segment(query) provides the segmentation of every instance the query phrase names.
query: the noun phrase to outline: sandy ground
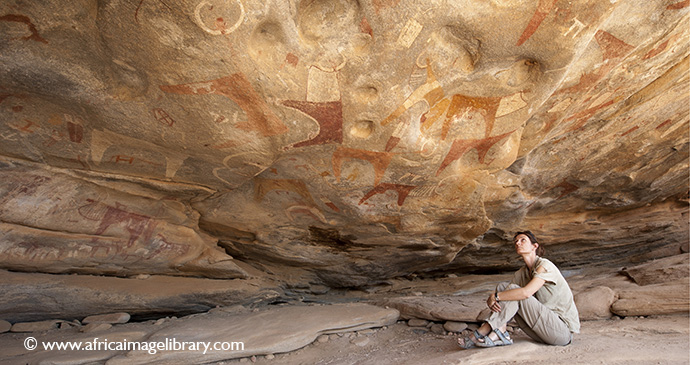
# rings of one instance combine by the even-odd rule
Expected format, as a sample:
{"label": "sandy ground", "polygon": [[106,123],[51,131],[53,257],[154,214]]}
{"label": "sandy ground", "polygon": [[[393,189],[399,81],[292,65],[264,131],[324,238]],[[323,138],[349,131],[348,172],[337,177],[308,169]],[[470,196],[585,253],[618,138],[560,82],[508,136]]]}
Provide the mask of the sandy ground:
{"label": "sandy ground", "polygon": [[313,364],[326,365],[359,364],[575,364],[690,364],[690,318],[686,316],[663,316],[661,317],[631,318],[582,322],[582,332],[576,335],[572,344],[565,347],[548,346],[536,343],[519,330],[513,336],[515,343],[509,346],[486,349],[477,348],[465,350],[456,347],[456,335],[437,335],[419,328],[409,327],[402,321],[388,327],[358,334],[330,335],[327,342],[316,342],[292,353],[276,354],[274,358],[259,356],[253,359],[242,359],[222,362],[221,364]]}
{"label": "sandy ground", "polygon": [[[580,334],[576,334],[572,344],[565,347],[548,346],[536,343],[519,330],[513,333],[514,345],[487,349],[476,348],[464,350],[457,347],[455,334],[442,335],[433,333],[426,328],[410,327],[402,320],[387,327],[322,336],[314,342],[298,350],[270,355],[222,361],[216,364],[312,364],[325,365],[360,364],[604,364],[690,364],[690,317],[687,313],[682,315],[613,318],[608,320],[582,321]],[[368,302],[383,298],[412,295],[432,298],[436,295],[486,295],[500,281],[505,281],[508,276],[468,276],[428,280],[396,280],[387,286],[366,292],[335,292],[308,299],[325,303],[361,301]],[[55,341],[79,337],[112,337],[116,331],[131,341],[150,332],[157,320],[118,325],[107,331],[80,335],[77,328],[54,330],[48,335]],[[625,277],[614,273],[575,272],[569,278],[570,286],[576,291],[599,285],[607,285],[617,290],[626,290],[638,286]],[[28,334],[4,333],[0,335],[0,364],[11,363],[1,359],[16,359],[15,363],[27,364],[19,356],[25,353],[23,342]],[[82,358],[80,363],[99,364],[115,354],[89,353],[90,358]],[[51,354],[48,363],[74,364],[75,357],[66,357],[61,360]],[[48,338],[46,334],[38,333],[31,336]],[[655,301],[664,301],[662,296]]]}
{"label": "sandy ground", "polygon": [[[475,348],[466,350],[458,348],[455,334],[436,334],[423,327],[409,327],[407,322],[401,320],[389,326],[353,332],[346,332],[320,336],[316,341],[298,350],[270,355],[222,361],[215,364],[308,364],[327,365],[362,364],[589,364],[690,364],[690,317],[686,315],[631,317],[594,321],[582,321],[581,333],[576,335],[572,344],[566,347],[548,346],[534,342],[518,329],[513,333],[514,345],[487,349]],[[26,360],[48,364],[71,364],[75,363],[102,364],[112,355],[80,352]],[[27,334],[5,333],[0,335],[0,357],[9,356],[2,364],[25,364],[28,362],[12,357],[26,352],[22,346]],[[70,330],[52,330],[51,341],[67,340],[76,336],[114,339],[112,331],[78,335],[78,331],[74,328]],[[139,332],[143,335],[150,330],[155,321],[119,325],[121,337],[134,340]],[[45,333],[31,335],[47,338]],[[179,364],[191,362],[181,360]]]}

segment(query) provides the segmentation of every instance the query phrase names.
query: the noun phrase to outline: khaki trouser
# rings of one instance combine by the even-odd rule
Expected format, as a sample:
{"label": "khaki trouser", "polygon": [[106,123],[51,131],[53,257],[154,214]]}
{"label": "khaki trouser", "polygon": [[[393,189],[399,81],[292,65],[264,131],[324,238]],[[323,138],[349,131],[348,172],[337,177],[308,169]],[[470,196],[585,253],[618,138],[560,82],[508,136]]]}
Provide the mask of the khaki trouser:
{"label": "khaki trouser", "polygon": [[[572,339],[572,335],[566,323],[555,313],[541,303],[533,296],[526,299],[518,301],[500,301],[501,311],[492,313],[487,322],[491,325],[492,329],[497,329],[503,326],[514,317],[521,329],[533,339],[551,345],[559,345],[564,346],[569,344]],[[502,283],[496,287],[499,292],[520,287],[516,284]]]}

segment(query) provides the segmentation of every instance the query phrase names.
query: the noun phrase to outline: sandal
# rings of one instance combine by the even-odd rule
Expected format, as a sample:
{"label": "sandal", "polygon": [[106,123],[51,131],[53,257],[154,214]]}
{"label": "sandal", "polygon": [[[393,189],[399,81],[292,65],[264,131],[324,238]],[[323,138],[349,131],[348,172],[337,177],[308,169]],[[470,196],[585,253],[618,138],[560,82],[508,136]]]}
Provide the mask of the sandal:
{"label": "sandal", "polygon": [[491,340],[490,336],[486,335],[483,342],[474,343],[476,346],[484,348],[499,346],[503,346],[512,345],[513,342],[506,330],[505,334],[498,329],[494,329],[494,331],[497,335],[499,339],[495,341]]}
{"label": "sandal", "polygon": [[[466,349],[468,349],[473,347],[478,343],[482,343],[478,341],[476,342],[471,339],[471,335],[463,338],[463,345],[458,344],[461,348]],[[481,340],[485,338],[485,336],[481,335],[476,329],[473,333],[473,334],[476,340]]]}

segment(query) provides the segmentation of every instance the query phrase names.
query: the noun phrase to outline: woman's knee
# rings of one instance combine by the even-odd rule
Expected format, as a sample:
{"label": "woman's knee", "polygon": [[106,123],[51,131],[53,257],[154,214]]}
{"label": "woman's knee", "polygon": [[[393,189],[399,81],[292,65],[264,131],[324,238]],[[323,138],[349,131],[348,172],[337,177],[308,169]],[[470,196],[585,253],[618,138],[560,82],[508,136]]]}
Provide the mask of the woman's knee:
{"label": "woman's knee", "polygon": [[519,288],[521,287],[516,284],[507,282],[502,282],[497,285],[497,291],[502,291]]}

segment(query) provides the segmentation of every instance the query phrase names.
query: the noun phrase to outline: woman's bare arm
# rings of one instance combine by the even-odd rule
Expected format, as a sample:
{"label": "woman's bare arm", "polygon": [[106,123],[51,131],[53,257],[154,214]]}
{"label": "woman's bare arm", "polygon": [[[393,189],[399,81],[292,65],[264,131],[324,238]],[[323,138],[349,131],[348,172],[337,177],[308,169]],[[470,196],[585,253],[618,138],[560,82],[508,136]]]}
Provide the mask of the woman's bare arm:
{"label": "woman's bare arm", "polygon": [[[538,291],[544,284],[545,280],[537,277],[533,277],[528,284],[520,288],[512,289],[497,293],[499,301],[513,301],[522,300],[528,298]],[[493,293],[487,300],[487,305],[492,311],[497,312],[501,311],[500,303],[497,301]],[[539,267],[536,273],[542,273],[547,271],[543,267]]]}

